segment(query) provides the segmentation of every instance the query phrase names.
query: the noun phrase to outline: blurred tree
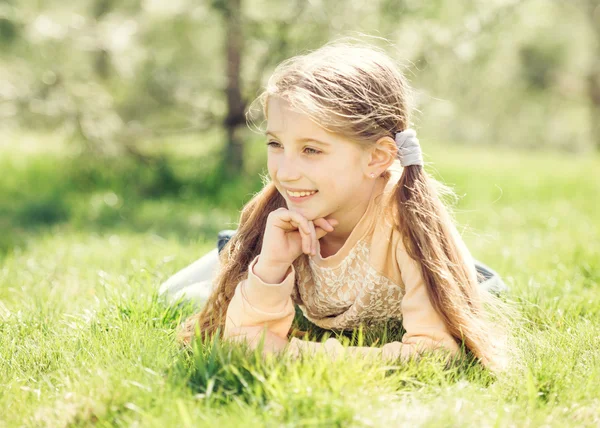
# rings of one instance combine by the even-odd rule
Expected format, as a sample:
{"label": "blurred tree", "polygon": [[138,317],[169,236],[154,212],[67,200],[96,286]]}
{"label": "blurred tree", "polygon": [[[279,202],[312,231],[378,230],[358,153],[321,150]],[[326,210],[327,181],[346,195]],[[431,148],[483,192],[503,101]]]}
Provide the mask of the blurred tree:
{"label": "blurred tree", "polygon": [[264,22],[252,22],[244,16],[242,0],[214,0],[212,6],[222,14],[225,25],[226,38],[225,48],[227,84],[225,91],[227,103],[227,112],[223,122],[227,137],[226,146],[222,157],[223,170],[225,174],[236,174],[244,170],[244,148],[242,131],[246,128],[245,110],[252,98],[256,96],[260,89],[261,78],[265,73],[267,68],[271,67],[288,55],[292,55],[288,48],[291,29],[293,25],[293,19],[301,15],[306,2],[299,0],[292,2],[293,12],[291,16],[284,16],[274,21],[275,25],[275,32],[270,38],[263,41],[268,47],[260,58],[247,58],[259,64],[255,69],[256,76],[248,81],[247,97],[243,96],[242,81],[242,65],[244,53],[244,41],[246,37],[257,39],[261,35],[256,31]]}
{"label": "blurred tree", "polygon": [[592,137],[594,140],[597,151],[600,151],[600,3],[596,0],[587,0],[588,17],[590,21],[592,32],[595,38],[595,52],[591,57],[590,69],[587,76],[588,82],[588,94],[590,102],[590,114],[592,133]]}
{"label": "blurred tree", "polygon": [[558,69],[564,61],[564,55],[562,45],[555,43],[546,43],[542,41],[533,40],[521,46],[519,53],[520,59],[523,69],[523,75],[525,82],[532,90],[539,91],[547,91],[555,84],[554,80]]}
{"label": "blurred tree", "polygon": [[[588,116],[579,113],[589,105],[597,141],[600,95],[598,41],[592,43],[590,35],[599,40],[597,0],[577,0],[585,9],[564,3],[541,0],[469,0],[420,2],[415,0],[377,0],[340,3],[335,1],[215,0],[200,3],[192,0],[88,0],[65,2],[58,0],[11,0],[0,2],[0,127],[17,125],[29,129],[59,129],[85,144],[76,147],[95,153],[126,153],[146,161],[146,143],[175,141],[174,136],[186,133],[201,137],[206,130],[223,130],[221,159],[226,173],[238,173],[244,169],[245,109],[258,94],[271,69],[283,59],[314,48],[340,36],[370,34],[368,40],[383,47],[408,67],[405,71],[416,90],[415,102],[421,125],[432,139],[538,146],[588,140]],[[590,60],[593,65],[582,75]]]}
{"label": "blurred tree", "polygon": [[[100,44],[96,48],[94,66],[97,75],[104,80],[109,78],[110,66],[110,54],[106,47]],[[100,22],[104,16],[110,12],[113,6],[113,0],[95,0],[92,14],[96,23]]]}
{"label": "blurred tree", "polygon": [[226,40],[226,64],[227,84],[226,88],[227,112],[224,122],[227,135],[227,141],[224,160],[227,174],[233,174],[243,170],[244,162],[242,137],[239,130],[246,123],[244,114],[247,104],[243,97],[241,87],[241,71],[242,55],[244,47],[244,38],[241,0],[229,0],[225,1],[215,1],[215,6],[221,10],[225,22]]}

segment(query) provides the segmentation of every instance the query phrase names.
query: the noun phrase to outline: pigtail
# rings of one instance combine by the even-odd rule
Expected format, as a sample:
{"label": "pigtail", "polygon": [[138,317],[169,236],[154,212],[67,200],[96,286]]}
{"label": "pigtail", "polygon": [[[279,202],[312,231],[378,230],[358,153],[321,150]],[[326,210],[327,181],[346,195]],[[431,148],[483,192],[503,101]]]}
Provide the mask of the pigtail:
{"label": "pigtail", "polygon": [[213,291],[201,312],[188,318],[178,332],[178,339],[185,343],[190,343],[198,326],[202,335],[212,335],[221,327],[221,336],[225,322],[225,317],[228,306],[234,295],[238,283],[246,278],[248,265],[256,256],[260,254],[266,221],[269,213],[281,207],[285,207],[285,201],[273,183],[269,183],[246,204],[241,212],[239,226],[237,232],[223,248],[219,256],[220,269],[215,279]]}
{"label": "pigtail", "polygon": [[405,167],[396,187],[395,193],[397,201],[399,228],[409,256],[418,262],[432,304],[442,318],[459,345],[463,342],[466,348],[487,367],[495,367],[498,363],[488,320],[484,311],[482,297],[473,268],[465,261],[452,232],[453,220],[442,200],[436,186],[437,182],[427,174],[421,165],[411,165]]}

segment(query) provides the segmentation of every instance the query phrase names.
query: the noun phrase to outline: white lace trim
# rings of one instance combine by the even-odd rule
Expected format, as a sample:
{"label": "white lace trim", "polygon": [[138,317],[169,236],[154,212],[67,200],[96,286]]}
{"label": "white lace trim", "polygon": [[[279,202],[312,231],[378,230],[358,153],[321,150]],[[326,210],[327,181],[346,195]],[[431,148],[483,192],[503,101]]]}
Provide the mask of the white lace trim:
{"label": "white lace trim", "polygon": [[298,289],[302,303],[300,307],[307,319],[323,328],[334,329],[349,329],[357,327],[359,323],[371,324],[391,318],[401,319],[401,302],[404,291],[402,287],[377,272],[369,263],[369,247],[366,242],[360,240],[338,266],[329,268],[320,266],[309,258],[309,272],[296,272],[299,276]]}

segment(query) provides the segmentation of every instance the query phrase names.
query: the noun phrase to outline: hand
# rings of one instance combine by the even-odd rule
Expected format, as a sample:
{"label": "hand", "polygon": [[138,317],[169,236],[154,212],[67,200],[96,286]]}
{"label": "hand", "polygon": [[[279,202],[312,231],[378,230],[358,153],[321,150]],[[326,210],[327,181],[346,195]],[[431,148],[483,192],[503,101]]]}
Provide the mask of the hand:
{"label": "hand", "polygon": [[333,231],[338,224],[337,220],[321,218],[310,221],[299,213],[285,208],[280,208],[268,214],[259,261],[262,265],[275,266],[288,267],[303,253],[315,256],[317,249],[317,241],[328,233]]}
{"label": "hand", "polygon": [[232,336],[228,336],[227,339],[232,342],[245,342],[252,351],[257,348],[259,344],[263,341],[262,355],[265,356],[283,351],[289,343],[286,338],[282,338],[262,326],[244,326],[236,329]]}

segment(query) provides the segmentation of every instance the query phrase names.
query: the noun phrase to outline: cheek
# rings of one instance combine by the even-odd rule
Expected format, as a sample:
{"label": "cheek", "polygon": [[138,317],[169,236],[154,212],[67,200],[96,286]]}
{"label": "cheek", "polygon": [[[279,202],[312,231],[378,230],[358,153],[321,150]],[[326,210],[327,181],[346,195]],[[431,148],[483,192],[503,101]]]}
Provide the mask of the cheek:
{"label": "cheek", "polygon": [[333,168],[328,169],[328,174],[331,178],[330,177],[331,186],[337,190],[342,192],[346,192],[350,188],[355,188],[360,179],[360,168],[355,165],[350,166],[345,166]]}
{"label": "cheek", "polygon": [[267,162],[267,167],[268,173],[272,181],[274,179],[276,175],[276,170],[275,163],[272,159],[268,159]]}

